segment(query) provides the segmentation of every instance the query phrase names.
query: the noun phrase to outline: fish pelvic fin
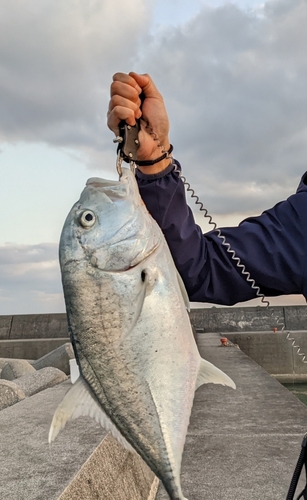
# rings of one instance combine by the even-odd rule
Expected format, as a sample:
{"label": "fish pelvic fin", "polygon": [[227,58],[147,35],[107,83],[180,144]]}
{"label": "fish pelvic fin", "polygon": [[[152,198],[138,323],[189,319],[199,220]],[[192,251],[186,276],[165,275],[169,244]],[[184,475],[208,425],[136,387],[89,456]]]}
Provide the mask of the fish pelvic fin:
{"label": "fish pelvic fin", "polygon": [[110,418],[105,413],[95,399],[88,388],[86,383],[80,376],[74,385],[70,388],[57,408],[53,417],[48,438],[49,444],[54,441],[58,434],[65,426],[68,421],[75,419],[81,416],[88,416],[95,420],[99,424],[107,431],[111,432],[114,437],[118,440],[121,445],[129,451],[135,451],[112,422]]}
{"label": "fish pelvic fin", "polygon": [[211,363],[201,358],[201,362],[195,386],[195,390],[203,384],[208,383],[219,384],[230,387],[236,390],[236,386],[232,379],[221,370],[215,366]]}

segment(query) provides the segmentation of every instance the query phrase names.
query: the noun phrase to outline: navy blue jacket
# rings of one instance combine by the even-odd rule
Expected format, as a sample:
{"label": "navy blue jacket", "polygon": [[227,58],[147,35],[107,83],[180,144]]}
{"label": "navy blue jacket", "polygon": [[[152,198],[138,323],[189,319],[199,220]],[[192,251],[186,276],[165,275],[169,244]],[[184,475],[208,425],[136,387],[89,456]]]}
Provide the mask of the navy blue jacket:
{"label": "navy blue jacket", "polygon": [[[215,230],[202,235],[201,228],[195,223],[193,215],[186,202],[184,185],[174,165],[171,166],[159,174],[145,175],[137,170],[137,179],[141,195],[149,211],[161,228],[167,241],[177,268],[182,277],[191,301],[206,302],[229,305],[254,298],[256,293],[247,282],[218,237]],[[258,216],[245,219],[238,227],[222,228],[222,232],[263,293],[268,296],[274,296],[286,294],[303,294],[307,299],[307,171],[303,177],[295,194]]]}

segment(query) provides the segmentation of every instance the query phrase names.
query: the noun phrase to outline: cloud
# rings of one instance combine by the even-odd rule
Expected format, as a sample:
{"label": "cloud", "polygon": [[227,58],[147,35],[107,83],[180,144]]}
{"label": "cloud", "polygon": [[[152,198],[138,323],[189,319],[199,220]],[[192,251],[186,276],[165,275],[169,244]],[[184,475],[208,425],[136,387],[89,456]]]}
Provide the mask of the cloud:
{"label": "cloud", "polygon": [[[210,210],[219,213],[227,213],[244,204],[246,211],[258,212],[292,193],[306,168],[307,148],[307,61],[305,48],[307,44],[307,3],[303,0],[272,0],[266,2],[263,8],[252,12],[243,11],[231,3],[218,8],[203,7],[199,15],[183,26],[164,31],[159,40],[152,40],[138,62],[153,75],[166,100],[172,124],[171,137],[176,155],[182,162],[186,175],[210,204]],[[255,188],[252,197],[249,190],[252,184]]]}
{"label": "cloud", "polygon": [[45,141],[52,144],[69,146],[73,145],[94,147],[98,149],[101,144],[101,132],[105,130],[105,119],[109,85],[112,73],[122,68],[128,70],[139,39],[148,24],[150,1],[138,0],[117,0],[90,0],[86,2],[79,0],[29,0],[25,3],[17,0],[0,3],[0,127],[2,140],[11,141],[25,140],[32,141]]}
{"label": "cloud", "polygon": [[0,247],[0,265],[4,266],[17,265],[22,265],[30,263],[40,264],[46,262],[53,262],[57,260],[58,246],[52,243],[42,243],[37,245],[22,245],[6,244]]}
{"label": "cloud", "polygon": [[269,0],[256,10],[244,10],[231,3],[216,7],[205,5],[188,23],[159,29],[154,35],[149,32],[153,3],[142,0],[120,1],[95,0],[85,3],[78,0],[63,2],[59,0],[29,0],[25,5],[14,0],[0,4],[0,139],[10,141],[41,141],[80,152],[83,162],[94,168],[114,162],[114,149],[105,119],[111,75],[116,71],[133,69],[151,73],[164,95],[171,119],[171,139],[174,144],[174,154],[182,163],[188,179],[198,187],[198,193],[206,202],[213,213],[226,214],[236,210],[257,213],[292,193],[306,168],[307,148],[307,61],[305,48],[307,44],[307,4],[305,0]]}
{"label": "cloud", "polygon": [[59,266],[57,257],[58,247],[56,244],[43,243],[38,245],[17,245],[9,244],[0,246],[0,273],[1,277],[0,290],[0,314],[34,313],[37,312],[57,312],[60,310],[64,311],[64,305]]}

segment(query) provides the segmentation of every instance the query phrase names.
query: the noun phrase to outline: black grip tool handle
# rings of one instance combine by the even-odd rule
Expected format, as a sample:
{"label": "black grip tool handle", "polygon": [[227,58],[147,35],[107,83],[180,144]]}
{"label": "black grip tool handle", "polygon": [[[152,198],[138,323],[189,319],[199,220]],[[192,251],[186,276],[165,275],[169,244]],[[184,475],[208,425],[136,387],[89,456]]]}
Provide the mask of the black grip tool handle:
{"label": "black grip tool handle", "polygon": [[119,136],[115,140],[115,142],[118,142],[118,148],[117,152],[124,161],[128,163],[137,161],[137,152],[139,147],[139,143],[138,136],[140,128],[140,123],[137,119],[136,125],[132,126],[123,121],[119,125]]}

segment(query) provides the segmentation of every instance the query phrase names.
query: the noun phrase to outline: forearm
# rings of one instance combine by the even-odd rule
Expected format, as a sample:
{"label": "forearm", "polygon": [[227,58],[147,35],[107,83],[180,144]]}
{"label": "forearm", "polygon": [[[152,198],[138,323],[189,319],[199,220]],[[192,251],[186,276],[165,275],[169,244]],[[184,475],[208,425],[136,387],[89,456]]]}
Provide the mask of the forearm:
{"label": "forearm", "polygon": [[[183,183],[176,172],[170,168],[155,176],[146,176],[139,174],[138,181],[141,195],[149,211],[159,224],[166,238],[178,270],[182,277],[191,300],[217,303],[227,305],[255,298],[255,292],[248,283],[214,231],[203,235],[200,228],[195,223],[192,212],[186,203]],[[303,262],[302,255],[306,255],[306,243],[301,218],[296,216],[296,211],[307,211],[307,192],[299,199],[294,194],[294,201],[299,207],[292,207],[291,203],[286,202],[266,212],[261,216],[244,222],[238,227],[222,229],[222,232],[255,280],[257,285],[268,295],[276,295],[292,293],[303,293]]]}

